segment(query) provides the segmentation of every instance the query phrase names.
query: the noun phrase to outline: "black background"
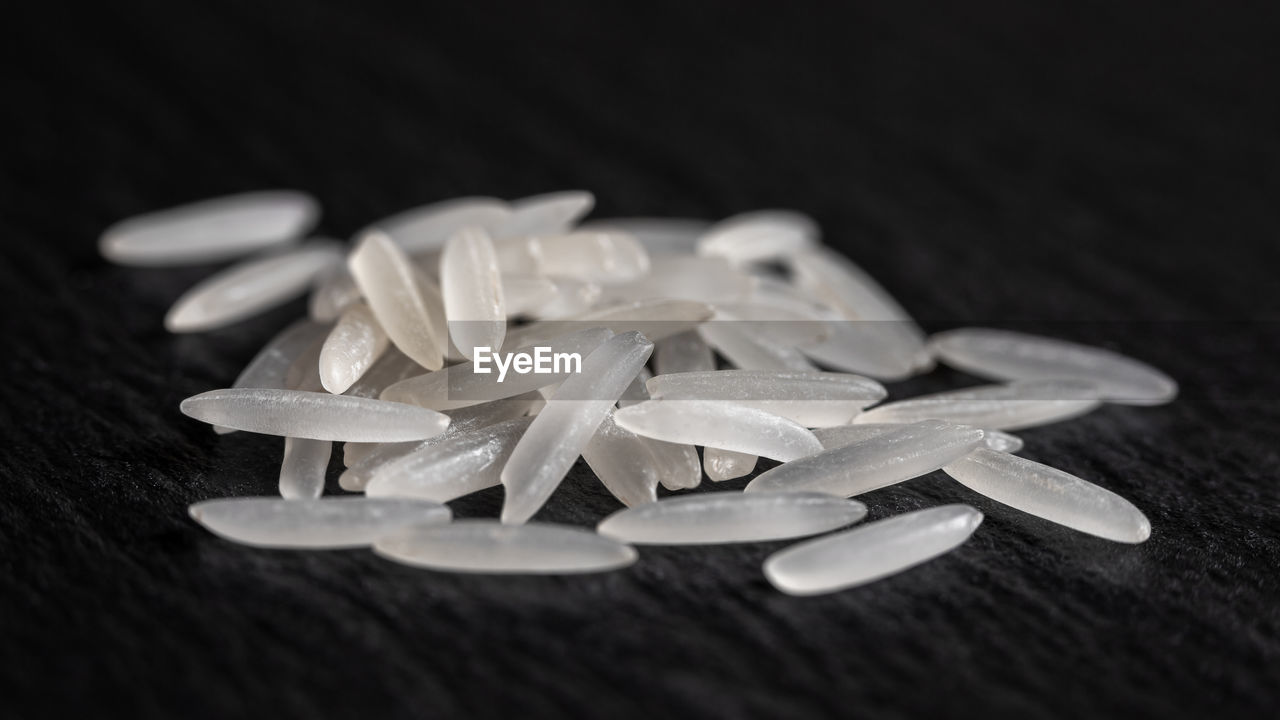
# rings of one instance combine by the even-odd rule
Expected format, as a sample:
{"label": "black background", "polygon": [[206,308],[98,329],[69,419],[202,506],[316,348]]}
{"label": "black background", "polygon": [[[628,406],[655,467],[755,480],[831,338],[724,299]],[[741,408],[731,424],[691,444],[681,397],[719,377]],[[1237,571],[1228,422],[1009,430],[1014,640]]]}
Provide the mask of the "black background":
{"label": "black background", "polygon": [[[803,715],[1274,716],[1280,693],[1280,510],[1276,358],[1280,345],[1280,126],[1275,4],[1153,2],[786,4],[707,2],[565,5],[555,2],[376,5],[283,0],[267,2],[25,4],[5,11],[0,229],[4,369],[0,467],[0,705],[9,717],[84,716],[639,716],[781,717]],[[579,578],[452,577],[393,565],[365,552],[265,552],[221,542],[186,519],[186,505],[201,498],[274,492],[281,441],[242,433],[220,438],[176,411],[181,397],[228,384],[261,343],[304,308],[301,302],[221,332],[171,337],[160,326],[167,305],[211,268],[136,270],[108,266],[96,256],[96,235],[114,219],[204,197],[275,186],[307,189],[325,204],[322,232],[344,237],[369,220],[425,201],[473,193],[512,197],[568,187],[595,191],[599,216],[653,214],[717,217],[757,207],[793,207],[814,215],[834,244],[879,278],[929,330],[997,323],[1109,346],[1159,365],[1183,384],[1178,402],[1158,408],[1108,407],[1077,421],[1025,432],[1026,455],[1080,474],[1128,497],[1152,518],[1152,540],[1134,547],[1093,539],[988,502],[936,474],[866,496],[873,518],[945,502],[971,502],[988,515],[973,539],[952,555],[863,589],[803,600],[777,594],[761,577],[758,564],[781,544],[647,549],[631,570]],[[538,519],[590,525],[617,505],[578,467]],[[977,381],[946,370],[890,388],[896,396]],[[498,489],[454,503],[458,515],[496,515]]]}

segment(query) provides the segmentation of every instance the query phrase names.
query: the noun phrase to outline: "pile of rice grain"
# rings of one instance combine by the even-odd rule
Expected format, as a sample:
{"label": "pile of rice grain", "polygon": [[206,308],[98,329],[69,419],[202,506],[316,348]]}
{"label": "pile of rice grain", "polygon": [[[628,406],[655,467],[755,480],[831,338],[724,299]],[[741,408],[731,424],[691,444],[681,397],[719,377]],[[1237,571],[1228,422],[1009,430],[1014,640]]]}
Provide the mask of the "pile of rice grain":
{"label": "pile of rice grain", "polygon": [[[278,497],[216,498],[190,507],[194,520],[229,541],[270,548],[371,548],[386,559],[443,571],[498,573],[581,573],[623,568],[637,560],[635,545],[752,542],[819,535],[857,524],[868,511],[854,496],[940,470],[969,489],[1027,513],[1116,542],[1141,543],[1151,534],[1147,517],[1125,499],[1080,477],[1014,455],[1023,441],[1005,432],[1075,418],[1107,403],[1158,405],[1176,397],[1177,383],[1146,364],[1102,349],[996,329],[960,328],[927,338],[902,307],[861,269],[820,242],[818,225],[803,214],[778,210],[747,213],[711,224],[689,219],[631,218],[580,222],[595,202],[587,191],[560,192],[511,201],[472,196],[415,208],[366,227],[351,243],[304,238],[319,219],[319,204],[304,193],[274,190],[226,197],[128,219],[109,228],[99,242],[103,257],[124,265],[169,266],[251,256],[195,286],[175,303],[164,322],[172,332],[197,332],[225,326],[311,291],[310,312],[270,341],[231,385],[183,400],[181,411],[223,433],[246,431],[286,437]],[[961,545],[983,521],[975,508],[954,504],[907,513],[797,544],[767,558],[763,574],[781,591],[802,596],[852,587],[907,569]],[[625,508],[601,520],[595,530],[530,522],[580,456]],[[994,384],[889,402],[883,383],[930,371],[937,360]],[[581,362],[499,378],[479,349],[507,352],[546,350]],[[500,519],[454,521],[445,502],[501,483],[506,491]],[[657,485],[677,491],[749,475],[761,456],[783,463],[753,478],[743,490],[657,497]],[[359,495],[321,498],[334,441],[343,443],[342,489]]]}

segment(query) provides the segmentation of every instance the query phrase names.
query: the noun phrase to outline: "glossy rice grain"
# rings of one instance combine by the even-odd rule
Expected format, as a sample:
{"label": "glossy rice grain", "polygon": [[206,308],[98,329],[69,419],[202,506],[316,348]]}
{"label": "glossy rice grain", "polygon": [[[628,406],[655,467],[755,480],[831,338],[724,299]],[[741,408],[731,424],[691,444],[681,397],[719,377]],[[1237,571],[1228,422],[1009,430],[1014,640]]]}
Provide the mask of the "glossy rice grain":
{"label": "glossy rice grain", "polygon": [[435,370],[441,368],[448,340],[445,327],[430,307],[431,291],[421,280],[418,271],[401,249],[383,234],[374,232],[365,235],[348,259],[349,268],[375,316],[392,341],[403,352],[425,368]]}
{"label": "glossy rice grain", "polygon": [[361,299],[360,291],[353,278],[345,266],[338,266],[318,275],[308,303],[308,313],[311,319],[320,322],[333,322],[348,308]]}
{"label": "glossy rice grain", "polygon": [[638,544],[712,544],[776,540],[822,533],[857,522],[866,515],[866,507],[860,502],[811,493],[765,494],[746,494],[734,492],[714,492],[664,499],[658,502],[616,512],[599,523],[597,532],[623,542]]}
{"label": "glossy rice grain", "polygon": [[866,411],[854,419],[854,423],[909,423],[927,419],[938,419],[950,422],[1003,430],[1021,429],[1054,423],[1087,413],[1098,407],[1097,393],[1091,383],[1069,380],[1027,380],[997,385],[988,385],[915,397],[889,403]]}
{"label": "glossy rice grain", "polygon": [[501,470],[520,438],[527,429],[533,418],[517,418],[489,426],[449,435],[434,443],[423,445],[374,469],[365,490],[369,497],[412,497],[442,502],[446,502],[499,484]]}
{"label": "glossy rice grain", "polygon": [[979,446],[983,441],[983,433],[980,429],[937,421],[927,420],[871,437],[865,440],[822,452],[776,467],[757,476],[746,487],[746,492],[773,492],[800,491],[821,492],[844,497],[850,497],[935,471]]}
{"label": "glossy rice grain", "polygon": [[1156,405],[1172,401],[1178,393],[1177,382],[1150,365],[1108,350],[1061,340],[1001,330],[980,328],[963,328],[934,335],[930,343],[933,352],[945,363],[960,370],[996,380],[1074,379],[1093,383],[1102,399],[1111,402],[1138,405]]}
{"label": "glossy rice grain", "polygon": [[523,347],[543,343],[555,337],[587,328],[598,327],[607,328],[615,333],[640,332],[652,342],[692,329],[713,316],[714,310],[704,303],[679,300],[656,299],[621,304],[560,319],[534,323],[507,333],[506,348]]}
{"label": "glossy rice grain", "polygon": [[762,410],[726,402],[696,400],[673,402],[653,400],[617,410],[614,420],[625,429],[637,434],[663,441],[715,447],[772,458],[785,463],[822,451],[821,445],[813,433],[791,420]]}
{"label": "glossy rice grain", "polygon": [[768,558],[763,567],[766,578],[778,589],[792,595],[815,595],[858,586],[898,573],[945,553],[964,543],[983,521],[982,513],[967,505],[946,505],[895,516],[867,524],[848,531],[799,544],[778,552]]}
{"label": "glossy rice grain", "polygon": [[884,398],[887,390],[879,383],[861,376],[843,373],[754,370],[727,370],[710,372],[692,372],[658,375],[648,381],[647,387],[652,398],[668,401],[703,400],[719,400],[757,408],[785,417],[807,427],[822,427],[846,424],[864,408]]}
{"label": "glossy rice grain", "polygon": [[204,501],[192,505],[189,510],[191,517],[216,535],[241,544],[270,548],[323,549],[356,548],[370,545],[378,538],[408,526],[447,523],[452,518],[449,509],[437,503],[407,499],[338,498],[291,500],[261,497],[242,497]]}
{"label": "glossy rice grain", "polygon": [[323,493],[328,465],[332,449],[332,441],[287,437],[285,441],[284,455],[279,476],[279,492],[284,499],[310,499],[319,498]]}
{"label": "glossy rice grain", "polygon": [[607,218],[588,221],[579,226],[580,231],[611,231],[628,233],[637,239],[650,254],[692,254],[695,250],[697,241],[711,225],[707,221],[687,218],[651,217],[633,217],[629,218]]}
{"label": "glossy rice grain", "polygon": [[783,210],[763,210],[744,213],[723,220],[709,229],[697,242],[697,251],[700,255],[724,257],[737,264],[774,260],[785,258],[814,246],[819,236],[817,225],[810,217],[795,212]]}
{"label": "glossy rice grain", "polygon": [[659,468],[643,439],[617,426],[610,412],[582,452],[582,456],[596,476],[611,494],[626,506],[632,507],[656,501],[656,488],[660,481]]}
{"label": "glossy rice grain", "polygon": [[400,247],[408,253],[416,255],[441,250],[449,238],[464,228],[477,228],[492,232],[510,219],[511,209],[507,203],[499,199],[486,197],[460,197],[414,208],[379,221],[357,234],[357,238],[371,231],[379,231],[386,234]]}
{"label": "glossy rice grain", "polygon": [[216,262],[287,243],[305,234],[318,220],[320,209],[315,199],[301,192],[280,190],[246,193],[208,200],[133,217],[110,226],[99,240],[99,250],[105,258],[117,264],[140,266],[165,266]]}
{"label": "glossy rice grain", "polygon": [[1124,543],[1142,543],[1150,537],[1151,526],[1145,515],[1128,501],[1112,492],[1064,471],[1023,458],[983,448],[948,464],[942,469],[965,486],[989,498],[1036,516],[1092,535]]}
{"label": "glossy rice grain", "polygon": [[450,338],[466,359],[473,359],[475,348],[484,347],[495,349],[501,348],[505,337],[507,312],[500,273],[493,244],[486,232],[477,228],[466,228],[453,236],[447,241],[440,261],[441,291]]}
{"label": "glossy rice grain", "polygon": [[594,207],[594,196],[588,191],[573,190],[542,194],[511,201],[511,214],[506,220],[492,231],[493,237],[501,239],[530,236],[562,234],[572,229],[576,222]]}
{"label": "glossy rice grain", "polygon": [[180,406],[182,412],[192,418],[213,424],[256,433],[321,440],[369,442],[396,442],[425,439],[442,433],[450,423],[448,416],[423,408],[405,404],[298,390],[241,388],[208,391],[185,399]]}
{"label": "glossy rice grain", "polygon": [[703,453],[703,466],[706,474],[713,482],[720,482],[746,476],[755,470],[759,456],[712,447],[705,447]]}
{"label": "glossy rice grain", "polygon": [[296,249],[262,258],[249,260],[222,271],[198,283],[177,300],[165,317],[165,328],[175,333],[204,331],[221,327],[260,313],[302,294],[319,274],[341,263],[342,255],[336,243],[322,240],[308,243]]}
{"label": "glossy rice grain", "polygon": [[608,286],[602,300],[610,303],[629,302],[659,298],[674,299],[711,303],[742,302],[749,298],[755,285],[754,279],[742,271],[733,267],[725,258],[678,255],[657,255],[649,258],[649,274],[630,282]]}
{"label": "glossy rice grain", "polygon": [[376,362],[389,346],[389,338],[365,303],[357,303],[343,313],[324,342],[318,359],[320,380],[324,389],[330,393],[341,394],[348,391]]}
{"label": "glossy rice grain", "polygon": [[625,233],[611,232],[579,232],[562,235],[547,235],[534,238],[532,248],[539,272],[552,277],[567,277],[604,284],[624,283],[644,276],[649,272],[650,264],[648,254],[636,239]]}
{"label": "glossy rice grain", "polygon": [[519,574],[568,574],[607,571],[623,568],[635,562],[638,553],[629,546],[577,527],[535,523],[519,525],[507,525],[489,520],[465,520],[442,526],[409,528],[381,538],[374,544],[374,550],[384,558],[405,564],[448,572]]}
{"label": "glossy rice grain", "polygon": [[638,333],[630,332],[612,337],[583,360],[581,373],[569,376],[559,387],[525,433],[502,470],[501,479],[506,491],[501,517],[503,523],[518,524],[527,521],[542,505],[559,484],[601,424],[618,398],[648,360],[653,345]]}

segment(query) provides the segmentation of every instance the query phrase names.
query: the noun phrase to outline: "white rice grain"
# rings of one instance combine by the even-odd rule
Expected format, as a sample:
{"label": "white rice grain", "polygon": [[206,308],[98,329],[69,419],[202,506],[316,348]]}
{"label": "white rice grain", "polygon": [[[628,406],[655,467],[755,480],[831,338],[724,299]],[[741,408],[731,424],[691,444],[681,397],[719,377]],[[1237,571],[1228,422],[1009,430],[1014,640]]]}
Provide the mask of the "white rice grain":
{"label": "white rice grain", "polygon": [[385,235],[375,232],[365,235],[348,259],[349,268],[378,321],[398,348],[425,368],[435,370],[443,366],[443,356],[447,346],[446,328],[433,313],[429,303],[431,292],[422,282],[420,272],[413,266],[404,252]]}
{"label": "white rice grain", "polygon": [[594,434],[618,398],[648,359],[654,345],[638,333],[632,332],[614,336],[585,358],[580,373],[568,377],[531,425],[503,469],[501,477],[506,493],[501,518],[503,523],[516,524],[525,522],[545,503]]}
{"label": "white rice grain", "polygon": [[502,200],[486,197],[460,197],[414,208],[379,221],[357,233],[356,237],[361,237],[370,232],[383,232],[407,253],[415,255],[431,253],[442,249],[448,239],[463,228],[478,228],[488,231],[496,230],[509,220],[512,214],[510,206]]}
{"label": "white rice grain", "polygon": [[448,325],[449,335],[455,345],[467,359],[473,359],[474,349],[480,347],[501,348],[505,336],[507,313],[500,273],[492,241],[482,229],[467,228],[453,235],[446,243],[440,262],[441,290],[445,315]]}
{"label": "white rice grain", "polygon": [[343,313],[326,339],[321,349],[318,360],[320,378],[323,388],[330,393],[339,394],[347,392],[366,372],[370,370],[389,345],[389,338],[367,305],[362,302],[349,308]]}
{"label": "white rice grain", "polygon": [[983,442],[983,432],[979,429],[930,420],[926,420],[855,443],[818,453],[774,468],[759,475],[746,486],[745,492],[771,492],[802,491],[821,492],[844,497],[851,497],[934,471],[967,454]]}
{"label": "white rice grain", "polygon": [[857,375],[841,373],[758,370],[727,370],[710,372],[693,372],[657,375],[647,382],[647,389],[653,398],[668,401],[699,400],[715,400],[735,403],[764,410],[790,419],[806,427],[826,427],[846,424],[864,408],[884,398],[887,392],[879,382]]}
{"label": "white rice grain", "polygon": [[370,442],[395,442],[424,439],[440,434],[448,426],[448,416],[424,408],[398,403],[296,390],[241,388],[208,391],[185,399],[180,406],[182,412],[192,418],[213,424],[256,433],[323,440]]}
{"label": "white rice grain", "polygon": [[165,328],[174,333],[197,332],[219,328],[270,309],[303,293],[317,275],[338,264],[342,260],[338,244],[328,240],[315,240],[293,250],[243,262],[207,278],[184,293],[169,310],[165,318]]}
{"label": "white rice grain", "polygon": [[638,554],[629,546],[576,527],[536,523],[521,525],[507,525],[485,520],[464,520],[447,525],[409,528],[381,538],[374,545],[375,552],[387,559],[410,565],[448,572],[517,574],[567,574],[608,571],[622,568],[635,563]]}
{"label": "white rice grain", "polygon": [[270,548],[327,549],[352,548],[371,545],[377,538],[405,527],[449,522],[451,514],[448,508],[436,503],[405,499],[342,498],[285,500],[279,498],[242,497],[206,501],[193,504],[189,510],[191,517],[216,535],[241,544]]}
{"label": "white rice grain", "polygon": [[695,400],[675,402],[652,400],[618,410],[614,419],[621,427],[637,434],[663,441],[717,447],[789,462],[821,451],[821,445],[813,433],[791,420],[759,409],[724,402]]}
{"label": "white rice grain", "polygon": [[903,571],[947,552],[964,543],[982,522],[982,514],[968,505],[948,505],[908,513],[870,523],[852,530],[806,542],[783,550],[769,557],[764,564],[764,575],[775,587],[791,595],[814,595],[862,585]]}
{"label": "white rice grain", "polygon": [[452,434],[436,443],[422,447],[392,460],[374,470],[364,490],[371,497],[411,497],[446,502],[499,484],[501,470],[533,418],[517,418],[492,425]]}
{"label": "white rice grain", "polygon": [[944,466],[943,470],[958,481],[978,493],[1019,510],[1092,535],[1123,543],[1142,543],[1150,537],[1151,526],[1145,515],[1128,501],[1114,493],[1066,472],[1024,458],[981,448]]}
{"label": "white rice grain", "polygon": [[1101,398],[1109,402],[1138,405],[1157,405],[1172,401],[1178,393],[1177,383],[1165,374],[1147,364],[1105,349],[1044,337],[994,329],[966,328],[942,333],[931,337],[930,345],[934,353],[947,364],[960,370],[996,380],[1076,379],[1094,384]]}
{"label": "white rice grain", "polygon": [[724,257],[736,264],[766,261],[784,258],[813,247],[820,235],[816,223],[809,217],[792,211],[778,210],[761,210],[735,215],[712,226],[697,242],[697,251],[699,255]]}
{"label": "white rice grain", "polygon": [[290,242],[303,235],[315,225],[320,213],[318,201],[301,192],[280,190],[247,193],[212,199],[133,217],[114,224],[105,231],[99,242],[100,253],[107,259],[117,264],[139,266],[168,266],[221,261]]}
{"label": "white rice grain", "polygon": [[615,512],[597,525],[598,533],[626,543],[671,545],[694,544],[713,544],[769,541],[818,534],[855,523],[866,515],[866,507],[860,502],[811,493],[751,495],[733,492],[719,492],[664,499],[658,502]]}

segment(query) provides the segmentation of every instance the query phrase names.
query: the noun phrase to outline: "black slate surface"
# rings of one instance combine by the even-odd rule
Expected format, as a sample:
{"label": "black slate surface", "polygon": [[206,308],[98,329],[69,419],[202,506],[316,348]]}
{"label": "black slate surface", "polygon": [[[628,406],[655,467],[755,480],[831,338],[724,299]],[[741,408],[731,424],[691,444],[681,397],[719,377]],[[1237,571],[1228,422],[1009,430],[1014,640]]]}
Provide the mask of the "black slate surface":
{"label": "black slate surface", "polygon": [[[1280,147],[1274,5],[1123,2],[833,5],[480,3],[379,7],[374,2],[30,4],[8,10],[0,173],[0,287],[5,301],[0,472],[0,713],[7,717],[393,717],[476,716],[549,717],[1274,716],[1280,693],[1277,356],[1280,309]],[[233,546],[198,529],[184,511],[196,499],[273,492],[281,441],[242,433],[222,438],[177,413],[180,398],[228,383],[260,344],[303,309],[302,301],[224,331],[175,338],[160,328],[166,306],[211,269],[139,270],[106,266],[94,249],[99,230],[120,217],[208,196],[268,187],[305,188],[325,203],[324,232],[344,237],[368,220],[431,199],[479,193],[510,197],[575,186],[596,191],[599,215],[660,214],[717,217],[756,207],[796,207],[820,220],[829,239],[882,281],[930,330],[994,323],[1096,343],[1157,363],[1183,384],[1178,402],[1159,408],[1109,407],[1077,421],[1025,432],[1026,455],[1096,480],[1142,507],[1155,526],[1150,542],[1134,547],[1096,540],[988,502],[936,474],[866,496],[873,518],[945,502],[972,502],[988,516],[971,541],[950,556],[863,589],[801,600],[773,592],[758,566],[779,544],[645,551],[633,569],[594,577],[465,578],[408,569],[360,552],[268,552]],[[538,519],[589,525],[617,505],[578,467]],[[977,382],[946,370],[890,388],[896,396]],[[455,503],[458,515],[495,515],[502,497],[498,489]]]}

